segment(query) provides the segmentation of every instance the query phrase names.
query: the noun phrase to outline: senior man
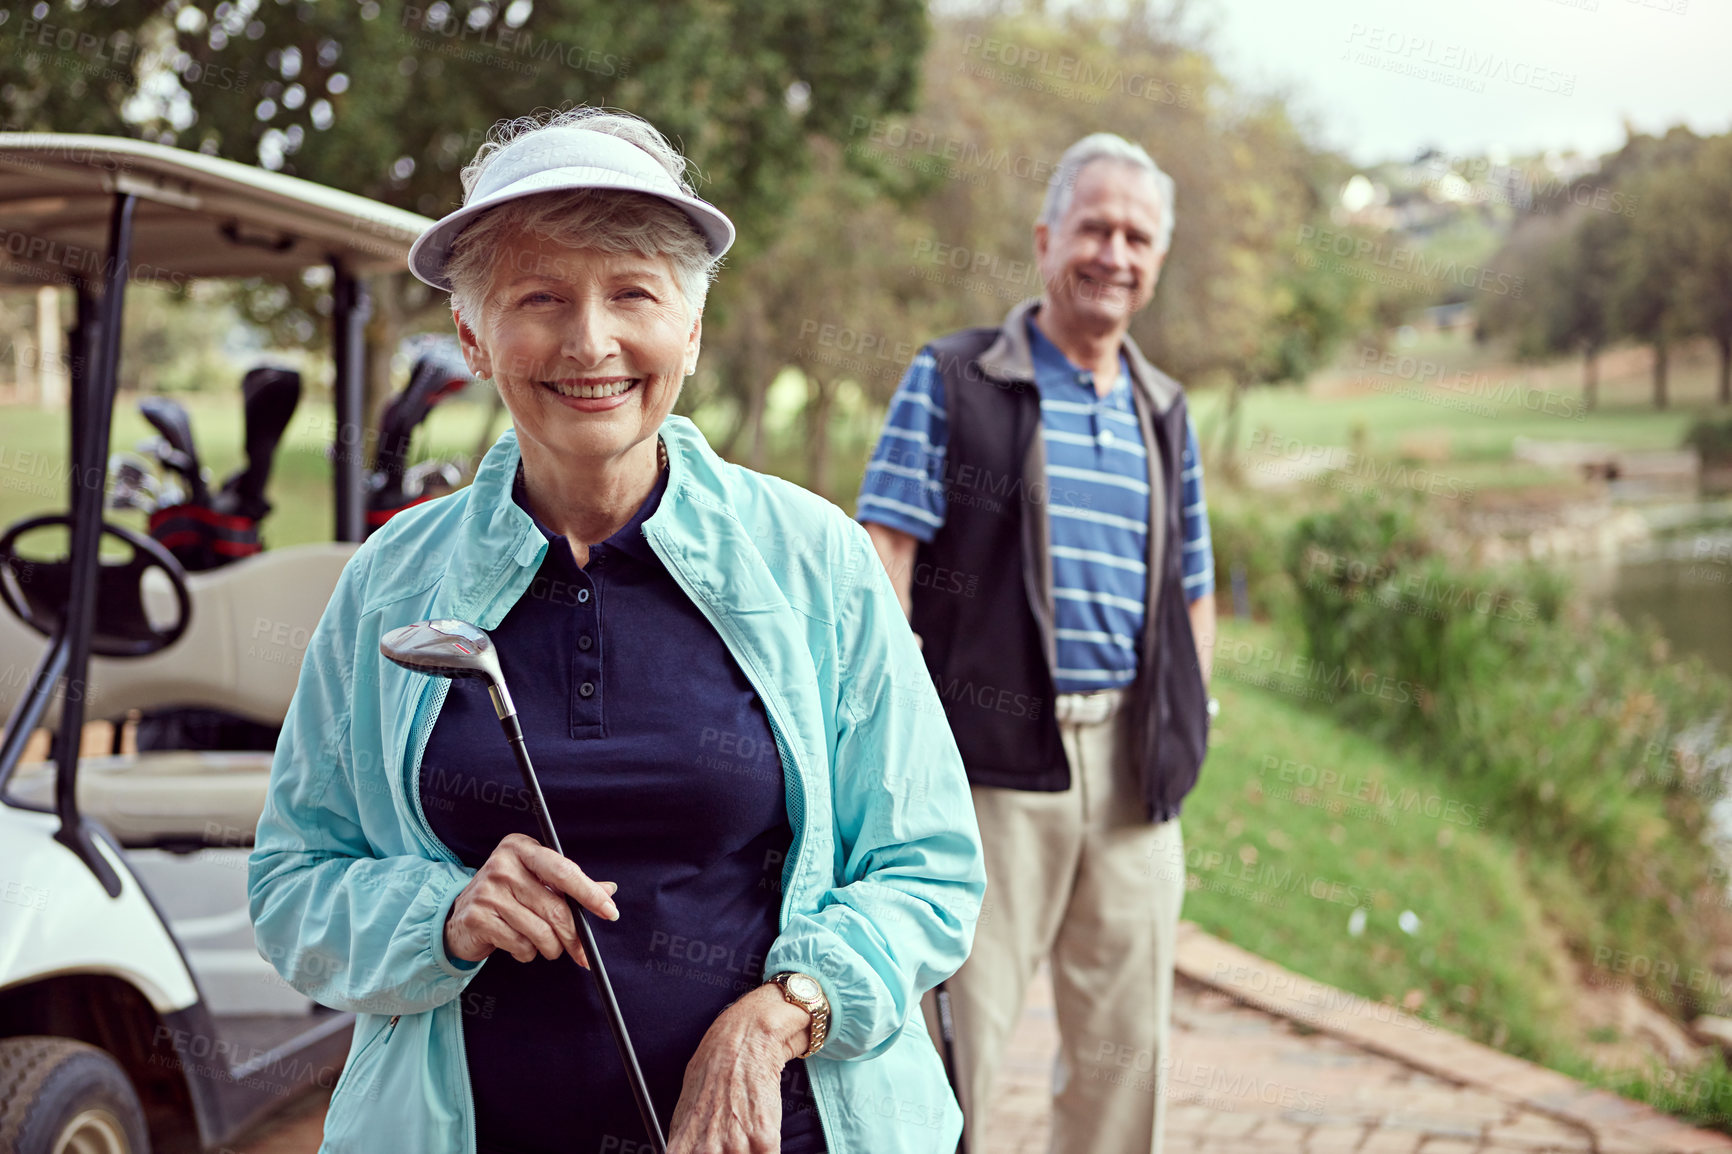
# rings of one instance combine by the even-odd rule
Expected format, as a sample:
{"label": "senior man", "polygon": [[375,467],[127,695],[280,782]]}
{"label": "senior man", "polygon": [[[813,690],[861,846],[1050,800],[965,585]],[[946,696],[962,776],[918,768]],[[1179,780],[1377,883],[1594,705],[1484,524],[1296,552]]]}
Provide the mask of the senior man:
{"label": "senior man", "polygon": [[960,331],[923,348],[903,378],[863,483],[858,510],[913,622],[967,768],[986,855],[988,891],[971,957],[947,986],[953,1001],[959,1090],[971,1148],[985,1149],[982,1128],[996,1071],[1039,962],[1050,958],[1061,1046],[1055,1077],[1053,1150],[1083,1154],[1160,1151],[1175,939],[1185,877],[1178,813],[1207,749],[1209,660],[1214,628],[1212,561],[1197,446],[1181,386],[1152,366],[1126,334],[1133,316],[1151,300],[1173,228],[1173,182],[1139,146],[1105,132],[1085,137],[1064,153],[1033,232],[1044,295],[1013,308],[1000,327]]}

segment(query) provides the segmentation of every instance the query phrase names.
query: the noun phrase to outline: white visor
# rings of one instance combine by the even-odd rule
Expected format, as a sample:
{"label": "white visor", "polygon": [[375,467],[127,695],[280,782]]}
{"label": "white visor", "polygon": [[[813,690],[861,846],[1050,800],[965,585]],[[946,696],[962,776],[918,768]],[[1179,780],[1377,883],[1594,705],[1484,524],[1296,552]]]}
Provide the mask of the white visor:
{"label": "white visor", "polygon": [[455,240],[479,215],[508,201],[536,194],[584,189],[612,189],[652,195],[669,202],[685,213],[706,241],[712,257],[724,254],[736,238],[733,224],[718,208],[684,191],[656,158],[626,139],[573,125],[538,130],[501,149],[487,166],[465,204],[427,229],[412,246],[408,260],[410,271],[429,286],[452,291],[446,268]]}

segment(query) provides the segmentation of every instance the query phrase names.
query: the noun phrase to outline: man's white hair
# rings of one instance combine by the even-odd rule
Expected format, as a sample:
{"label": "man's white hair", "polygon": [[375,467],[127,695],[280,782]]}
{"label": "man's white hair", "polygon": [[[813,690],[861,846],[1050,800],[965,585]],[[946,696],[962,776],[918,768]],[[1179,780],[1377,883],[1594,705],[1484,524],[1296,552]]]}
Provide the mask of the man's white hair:
{"label": "man's white hair", "polygon": [[1101,132],[1081,138],[1065,151],[1048,186],[1038,221],[1051,229],[1060,223],[1069,210],[1078,178],[1085,167],[1099,161],[1113,161],[1145,172],[1154,180],[1162,208],[1156,240],[1156,255],[1165,254],[1169,248],[1174,225],[1174,181],[1156,163],[1142,147],[1113,133]]}

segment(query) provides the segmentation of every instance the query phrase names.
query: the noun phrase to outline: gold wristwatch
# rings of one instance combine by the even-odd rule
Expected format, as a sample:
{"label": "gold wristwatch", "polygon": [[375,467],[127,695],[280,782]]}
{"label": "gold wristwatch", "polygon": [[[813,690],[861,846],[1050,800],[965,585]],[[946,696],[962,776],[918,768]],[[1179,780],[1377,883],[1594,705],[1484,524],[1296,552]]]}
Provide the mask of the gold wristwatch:
{"label": "gold wristwatch", "polygon": [[830,1007],[820,983],[809,975],[797,972],[781,972],[770,979],[778,986],[787,1001],[806,1010],[811,1016],[809,1048],[799,1056],[802,1060],[818,1053],[824,1045],[829,1027]]}

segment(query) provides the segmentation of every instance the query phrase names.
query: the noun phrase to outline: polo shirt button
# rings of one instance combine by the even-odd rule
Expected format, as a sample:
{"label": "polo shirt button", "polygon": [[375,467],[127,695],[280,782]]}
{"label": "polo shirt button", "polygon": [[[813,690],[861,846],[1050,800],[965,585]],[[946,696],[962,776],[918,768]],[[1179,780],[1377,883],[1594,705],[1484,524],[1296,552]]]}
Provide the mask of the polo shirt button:
{"label": "polo shirt button", "polygon": [[588,635],[583,635],[579,637],[577,644],[580,651],[588,651],[593,646],[593,639]]}
{"label": "polo shirt button", "polygon": [[1114,442],[1114,434],[1109,430],[1102,430],[1099,435],[1099,443],[1103,446],[1111,446]]}
{"label": "polo shirt button", "polygon": [[588,698],[592,696],[595,690],[594,683],[587,681],[581,684],[579,688],[579,693],[581,697]]}
{"label": "polo shirt button", "polygon": [[590,598],[589,590],[585,588],[579,588],[577,595],[577,599],[580,603],[586,603]]}

